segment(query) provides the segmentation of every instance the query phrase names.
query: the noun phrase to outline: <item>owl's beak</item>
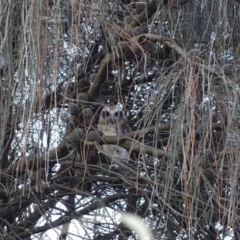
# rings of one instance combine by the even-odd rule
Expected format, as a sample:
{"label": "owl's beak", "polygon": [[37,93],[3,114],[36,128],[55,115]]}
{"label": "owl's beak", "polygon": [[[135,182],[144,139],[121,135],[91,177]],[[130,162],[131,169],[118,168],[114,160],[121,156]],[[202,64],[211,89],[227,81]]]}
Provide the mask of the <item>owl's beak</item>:
{"label": "owl's beak", "polygon": [[111,116],[111,121],[114,123],[116,123],[116,120],[114,116]]}

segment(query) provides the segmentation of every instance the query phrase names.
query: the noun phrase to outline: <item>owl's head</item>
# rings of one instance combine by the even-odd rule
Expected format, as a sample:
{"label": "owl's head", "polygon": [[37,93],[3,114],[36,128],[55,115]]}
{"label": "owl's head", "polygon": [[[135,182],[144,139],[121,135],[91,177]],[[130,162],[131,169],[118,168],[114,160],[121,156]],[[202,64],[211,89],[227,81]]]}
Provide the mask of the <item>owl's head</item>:
{"label": "owl's head", "polygon": [[127,118],[121,106],[117,105],[108,105],[104,107],[101,112],[99,122],[112,123],[116,123],[123,120],[126,121],[127,119]]}

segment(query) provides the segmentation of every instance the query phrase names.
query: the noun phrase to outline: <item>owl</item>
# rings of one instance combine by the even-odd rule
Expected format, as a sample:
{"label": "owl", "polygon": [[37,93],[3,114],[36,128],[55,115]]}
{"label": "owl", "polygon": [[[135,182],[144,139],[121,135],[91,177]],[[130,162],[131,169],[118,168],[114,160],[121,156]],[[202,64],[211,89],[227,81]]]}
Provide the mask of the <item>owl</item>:
{"label": "owl", "polygon": [[[99,120],[98,129],[100,131],[106,136],[115,136],[119,135],[124,134],[131,131],[131,129],[127,122],[127,118],[121,106],[117,105],[107,105],[102,109]],[[103,149],[106,154],[107,155],[118,160],[122,162],[126,162],[128,159],[129,155],[127,150],[117,145],[103,145]]]}

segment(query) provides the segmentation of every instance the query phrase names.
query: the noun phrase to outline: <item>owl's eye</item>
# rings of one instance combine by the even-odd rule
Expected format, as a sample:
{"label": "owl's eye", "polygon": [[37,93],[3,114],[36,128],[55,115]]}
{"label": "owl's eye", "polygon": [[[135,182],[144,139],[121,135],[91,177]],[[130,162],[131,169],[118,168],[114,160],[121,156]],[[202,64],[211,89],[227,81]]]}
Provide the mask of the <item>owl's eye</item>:
{"label": "owl's eye", "polygon": [[122,111],[118,111],[114,113],[114,117],[121,118],[123,117],[123,112]]}
{"label": "owl's eye", "polygon": [[102,115],[105,119],[106,118],[110,116],[110,113],[107,111],[102,111]]}

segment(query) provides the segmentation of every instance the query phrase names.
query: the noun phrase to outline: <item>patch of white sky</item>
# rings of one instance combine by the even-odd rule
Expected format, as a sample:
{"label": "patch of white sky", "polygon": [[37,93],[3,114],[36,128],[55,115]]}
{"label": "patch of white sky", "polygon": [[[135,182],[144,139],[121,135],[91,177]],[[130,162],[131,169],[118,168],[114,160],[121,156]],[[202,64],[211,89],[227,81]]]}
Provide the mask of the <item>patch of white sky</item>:
{"label": "patch of white sky", "polygon": [[[92,212],[91,214],[85,215],[71,221],[68,232],[68,239],[78,240],[84,237],[89,237],[89,239],[93,239],[94,233],[91,231],[94,229],[94,225],[97,223],[101,224],[102,228],[108,230],[113,231],[115,225],[120,223],[121,215],[119,212],[107,207],[104,207]],[[48,215],[42,217],[37,224],[38,227],[43,226],[48,222],[53,222],[64,216],[65,211],[67,211],[66,207],[62,203],[58,203],[55,208],[59,210],[54,210]],[[58,239],[61,232],[61,227],[51,229],[45,232],[41,239],[51,238],[52,239]],[[80,205],[85,206],[86,202],[91,201],[91,198],[83,199],[81,201],[81,197],[76,196],[76,200]],[[38,235],[32,239],[39,239]],[[106,233],[103,229],[102,233]],[[80,211],[82,208],[77,209]],[[110,229],[109,226],[113,226]]]}

